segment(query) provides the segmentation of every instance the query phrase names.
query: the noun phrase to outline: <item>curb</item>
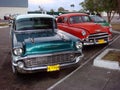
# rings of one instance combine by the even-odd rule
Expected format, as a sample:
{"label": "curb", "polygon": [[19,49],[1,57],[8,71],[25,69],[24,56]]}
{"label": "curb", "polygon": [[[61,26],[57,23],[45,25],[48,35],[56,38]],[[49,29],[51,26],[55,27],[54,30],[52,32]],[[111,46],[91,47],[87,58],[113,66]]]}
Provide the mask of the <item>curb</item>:
{"label": "curb", "polygon": [[120,34],[120,31],[113,30],[112,32],[115,33]]}
{"label": "curb", "polygon": [[102,53],[94,59],[93,66],[101,67],[109,69],[118,70],[120,70],[119,62],[118,61],[114,61],[104,60],[101,58],[106,55],[109,51],[113,50],[120,51],[120,50],[116,49],[106,49],[106,51],[105,49],[103,53]]}
{"label": "curb", "polygon": [[6,28],[10,26],[8,26],[0,26],[0,28]]}

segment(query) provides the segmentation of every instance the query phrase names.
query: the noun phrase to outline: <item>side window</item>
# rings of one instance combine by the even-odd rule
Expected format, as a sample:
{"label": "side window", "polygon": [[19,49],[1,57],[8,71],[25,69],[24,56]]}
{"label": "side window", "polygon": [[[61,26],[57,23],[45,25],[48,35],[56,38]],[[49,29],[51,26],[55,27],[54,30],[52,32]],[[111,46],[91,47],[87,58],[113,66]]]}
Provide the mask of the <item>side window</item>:
{"label": "side window", "polygon": [[90,22],[91,21],[89,17],[87,16],[82,16],[83,22]]}
{"label": "side window", "polygon": [[60,18],[58,18],[57,22],[59,23],[63,23],[63,20],[61,16]]}
{"label": "side window", "polygon": [[66,23],[68,19],[66,18],[68,17],[64,17],[63,20],[64,23]]}

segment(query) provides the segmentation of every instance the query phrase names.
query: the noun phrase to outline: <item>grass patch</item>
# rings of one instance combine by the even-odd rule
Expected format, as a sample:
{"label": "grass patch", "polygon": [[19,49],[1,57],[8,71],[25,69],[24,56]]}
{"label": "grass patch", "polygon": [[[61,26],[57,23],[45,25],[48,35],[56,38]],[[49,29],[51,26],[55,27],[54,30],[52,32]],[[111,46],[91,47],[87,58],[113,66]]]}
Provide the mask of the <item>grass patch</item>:
{"label": "grass patch", "polygon": [[111,24],[114,31],[115,30],[120,31],[120,23],[114,23],[116,24]]}
{"label": "grass patch", "polygon": [[0,23],[0,26],[7,26],[9,24],[7,23]]}
{"label": "grass patch", "polygon": [[118,61],[120,64],[120,51],[113,50],[109,51],[104,57],[101,58],[104,60],[114,61]]}

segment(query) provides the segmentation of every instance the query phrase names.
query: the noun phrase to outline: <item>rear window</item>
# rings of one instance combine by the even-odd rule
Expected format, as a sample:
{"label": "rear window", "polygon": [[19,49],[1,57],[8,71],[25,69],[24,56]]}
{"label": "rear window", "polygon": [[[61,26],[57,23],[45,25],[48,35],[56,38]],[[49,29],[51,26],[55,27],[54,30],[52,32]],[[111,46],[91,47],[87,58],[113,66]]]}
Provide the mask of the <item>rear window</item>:
{"label": "rear window", "polygon": [[92,20],[99,23],[100,22],[104,22],[106,21],[102,18],[98,16],[90,16]]}
{"label": "rear window", "polygon": [[54,26],[53,24],[55,24],[55,22],[53,23],[54,20],[51,18],[25,18],[23,19],[17,20],[16,25],[16,30],[27,30],[40,29],[53,29],[53,25]]}

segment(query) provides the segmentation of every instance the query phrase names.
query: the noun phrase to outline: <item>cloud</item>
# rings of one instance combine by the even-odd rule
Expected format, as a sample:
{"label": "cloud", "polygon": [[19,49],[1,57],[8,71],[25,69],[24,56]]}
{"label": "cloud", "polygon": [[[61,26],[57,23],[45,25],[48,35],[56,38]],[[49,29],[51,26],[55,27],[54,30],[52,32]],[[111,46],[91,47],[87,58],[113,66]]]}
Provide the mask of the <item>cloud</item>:
{"label": "cloud", "polygon": [[50,4],[54,3],[54,0],[29,0],[29,4],[35,4],[33,5],[44,4]]}

